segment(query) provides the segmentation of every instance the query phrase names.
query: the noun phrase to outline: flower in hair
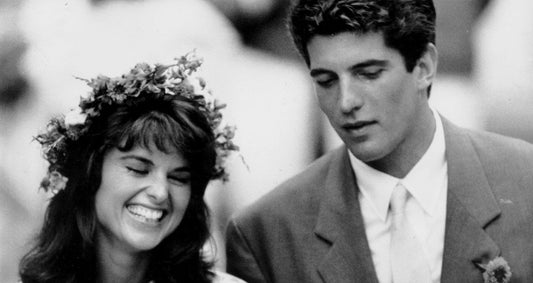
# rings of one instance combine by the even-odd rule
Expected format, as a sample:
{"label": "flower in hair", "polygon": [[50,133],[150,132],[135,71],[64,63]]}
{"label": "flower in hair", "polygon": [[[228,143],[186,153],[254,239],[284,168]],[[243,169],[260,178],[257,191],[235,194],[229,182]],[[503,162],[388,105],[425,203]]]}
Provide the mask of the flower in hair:
{"label": "flower in hair", "polygon": [[48,174],[41,185],[46,191],[56,192],[64,188],[68,179],[61,174],[63,162],[67,155],[66,148],[68,144],[86,134],[94,119],[107,107],[126,103],[130,99],[134,99],[144,95],[154,94],[174,96],[178,95],[187,98],[205,115],[215,135],[215,145],[217,157],[213,179],[227,180],[227,174],[224,167],[224,161],[231,151],[237,151],[238,147],[233,142],[235,127],[222,124],[222,110],[226,105],[221,103],[211,94],[204,79],[196,74],[203,61],[197,57],[193,51],[185,55],[175,59],[175,63],[168,65],[139,63],[127,73],[115,78],[104,76],[99,76],[90,80],[79,78],[87,83],[91,91],[80,97],[80,102],[78,108],[71,110],[68,114],[52,119],[49,123],[45,132],[37,136],[36,140],[43,146],[43,154],[50,164]]}
{"label": "flower in hair", "polygon": [[483,274],[484,283],[506,283],[510,282],[512,274],[511,270],[508,264],[504,258],[499,256],[490,261],[486,264],[482,264],[478,263],[477,266],[483,270]]}
{"label": "flower in hair", "polygon": [[83,113],[82,112],[80,108],[79,108],[71,110],[69,113],[66,114],[64,119],[66,128],[67,127],[69,127],[77,125],[83,125],[85,122],[87,118],[87,114]]}
{"label": "flower in hair", "polygon": [[47,176],[43,181],[41,185],[44,189],[45,188],[55,194],[64,189],[68,180],[69,179],[65,177],[58,172],[56,171],[52,171],[47,174]]}

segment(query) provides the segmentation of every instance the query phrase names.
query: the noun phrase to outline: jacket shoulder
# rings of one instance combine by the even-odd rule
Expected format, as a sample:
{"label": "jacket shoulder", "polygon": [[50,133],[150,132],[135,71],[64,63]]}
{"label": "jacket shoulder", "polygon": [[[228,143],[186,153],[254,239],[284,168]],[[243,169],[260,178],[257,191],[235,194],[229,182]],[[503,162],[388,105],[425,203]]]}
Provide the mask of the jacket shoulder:
{"label": "jacket shoulder", "polygon": [[321,196],[331,162],[344,152],[345,148],[338,149],[327,153],[313,162],[305,169],[301,172],[285,181],[263,196],[253,203],[237,213],[233,218],[238,222],[259,221],[263,220],[267,221],[274,218],[279,219],[287,216],[296,218],[298,215],[307,214],[317,211]]}
{"label": "jacket shoulder", "polygon": [[482,162],[482,163],[499,164],[507,166],[514,166],[524,169],[533,169],[533,144],[519,139],[501,135],[495,133],[469,130],[465,130],[471,141]]}
{"label": "jacket shoulder", "polygon": [[533,145],[525,141],[492,133],[486,132],[468,131],[467,133],[488,181],[497,199],[516,199],[518,204],[523,202],[522,213],[528,213],[533,216],[533,211],[528,203],[533,202]]}

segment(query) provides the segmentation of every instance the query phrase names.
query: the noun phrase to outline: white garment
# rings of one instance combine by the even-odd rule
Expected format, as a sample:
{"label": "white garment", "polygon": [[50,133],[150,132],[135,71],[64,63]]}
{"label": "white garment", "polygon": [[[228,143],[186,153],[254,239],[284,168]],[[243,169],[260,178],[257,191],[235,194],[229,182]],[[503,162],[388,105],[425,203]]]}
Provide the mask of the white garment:
{"label": "white garment", "polygon": [[400,181],[394,189],[392,195],[390,204],[389,217],[391,220],[391,231],[390,252],[392,272],[392,276],[394,283],[409,283],[418,282],[422,283],[431,282],[431,277],[430,273],[429,262],[424,253],[419,252],[422,248],[421,240],[417,238],[413,231],[412,225],[406,217],[406,203],[412,197],[407,191]]}
{"label": "white garment", "polygon": [[391,220],[387,217],[389,205],[394,187],[400,181],[413,197],[406,202],[406,217],[412,225],[413,231],[417,237],[422,240],[422,251],[429,260],[432,282],[436,283],[440,282],[444,241],[446,210],[447,180],[447,163],[445,157],[445,143],[442,123],[438,114],[433,110],[436,123],[436,130],[431,144],[426,152],[405,178],[401,180],[372,168],[356,158],[349,152],[351,164],[357,179],[359,190],[359,198],[369,246],[377,276],[380,283],[392,283],[390,259],[390,232]]}
{"label": "white garment", "polygon": [[215,283],[246,283],[246,282],[236,277],[224,272],[218,271],[214,271],[215,275],[212,282]]}
{"label": "white garment", "polygon": [[[246,283],[246,281],[244,281],[236,277],[224,272],[218,271],[214,270],[216,271],[213,271],[214,275],[212,282],[213,283]],[[156,282],[152,280],[153,281],[147,282],[150,283],[156,283]],[[19,283],[23,283],[20,281],[16,282]]]}

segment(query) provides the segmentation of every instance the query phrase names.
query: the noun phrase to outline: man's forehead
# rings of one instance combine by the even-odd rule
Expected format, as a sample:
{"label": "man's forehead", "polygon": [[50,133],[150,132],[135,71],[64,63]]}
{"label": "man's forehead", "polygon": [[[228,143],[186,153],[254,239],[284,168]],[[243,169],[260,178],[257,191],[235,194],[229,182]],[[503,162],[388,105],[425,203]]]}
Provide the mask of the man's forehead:
{"label": "man's forehead", "polygon": [[369,61],[383,61],[391,59],[397,51],[390,48],[385,45],[383,37],[380,33],[376,33],[358,34],[345,32],[334,35],[315,35],[309,42],[307,47],[311,69],[326,67],[332,65],[336,66],[357,64]]}

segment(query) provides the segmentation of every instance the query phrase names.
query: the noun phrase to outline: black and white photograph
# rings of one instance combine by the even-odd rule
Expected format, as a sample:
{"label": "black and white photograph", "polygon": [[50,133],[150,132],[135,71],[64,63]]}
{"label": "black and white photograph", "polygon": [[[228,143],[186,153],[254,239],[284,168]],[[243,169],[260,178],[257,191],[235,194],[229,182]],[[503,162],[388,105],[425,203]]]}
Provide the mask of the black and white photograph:
{"label": "black and white photograph", "polygon": [[270,283],[533,283],[533,16],[532,0],[0,0],[0,283],[161,283],[165,282]]}

